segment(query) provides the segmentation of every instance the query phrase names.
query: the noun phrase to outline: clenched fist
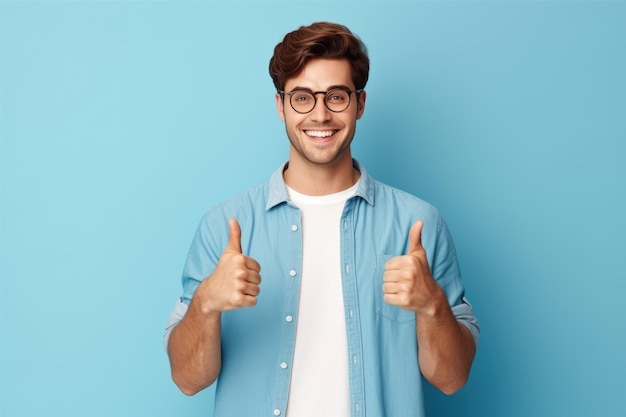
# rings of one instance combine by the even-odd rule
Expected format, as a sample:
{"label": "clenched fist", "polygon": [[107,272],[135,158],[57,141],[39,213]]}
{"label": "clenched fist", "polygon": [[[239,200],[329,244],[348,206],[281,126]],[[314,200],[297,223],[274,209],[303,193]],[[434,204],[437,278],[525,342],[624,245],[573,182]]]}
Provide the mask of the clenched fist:
{"label": "clenched fist", "polygon": [[230,232],[229,241],[213,273],[201,283],[194,297],[201,301],[201,310],[205,313],[222,312],[256,305],[256,298],[260,291],[259,285],[261,281],[259,264],[256,260],[243,254],[241,244],[241,229],[236,219],[229,219]]}
{"label": "clenched fist", "polygon": [[442,290],[433,278],[430,271],[426,254],[421,241],[421,234],[423,225],[423,221],[416,221],[409,231],[409,248],[406,255],[392,258],[385,264],[384,283],[382,289],[384,293],[384,302],[418,313],[431,313],[433,304],[440,295]]}

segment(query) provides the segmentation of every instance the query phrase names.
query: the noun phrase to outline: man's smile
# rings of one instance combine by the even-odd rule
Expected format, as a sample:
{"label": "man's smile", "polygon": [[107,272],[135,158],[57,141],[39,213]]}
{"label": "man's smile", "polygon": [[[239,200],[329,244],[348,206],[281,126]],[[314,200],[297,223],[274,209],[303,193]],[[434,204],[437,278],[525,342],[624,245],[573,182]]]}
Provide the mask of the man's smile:
{"label": "man's smile", "polygon": [[308,136],[316,138],[326,138],[334,135],[334,134],[338,132],[338,130],[304,130],[304,131]]}

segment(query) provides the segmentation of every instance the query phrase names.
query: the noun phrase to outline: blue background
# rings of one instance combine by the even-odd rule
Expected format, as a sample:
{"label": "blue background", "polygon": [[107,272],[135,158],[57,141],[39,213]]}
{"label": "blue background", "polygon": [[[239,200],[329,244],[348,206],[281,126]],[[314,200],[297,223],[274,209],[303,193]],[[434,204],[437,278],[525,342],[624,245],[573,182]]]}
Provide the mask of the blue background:
{"label": "blue background", "polygon": [[626,373],[626,321],[624,317],[626,208],[626,3],[616,2],[229,2],[1,2],[0,7],[0,167],[1,200],[0,245],[0,416],[5,417],[56,415],[71,416],[212,416],[211,388],[191,399],[178,392],[171,380],[161,339],[166,319],[180,291],[180,273],[196,224],[207,207],[266,179],[287,157],[287,140],[276,112],[267,65],[274,46],[286,32],[317,20],[341,21],[362,37],[369,48],[372,63],[366,111],[358,127],[353,151],[373,176],[435,203],[447,220],[457,243],[468,294],[482,323],[481,344],[469,384],[452,398],[427,389],[429,415],[498,417],[625,416],[623,377]]}

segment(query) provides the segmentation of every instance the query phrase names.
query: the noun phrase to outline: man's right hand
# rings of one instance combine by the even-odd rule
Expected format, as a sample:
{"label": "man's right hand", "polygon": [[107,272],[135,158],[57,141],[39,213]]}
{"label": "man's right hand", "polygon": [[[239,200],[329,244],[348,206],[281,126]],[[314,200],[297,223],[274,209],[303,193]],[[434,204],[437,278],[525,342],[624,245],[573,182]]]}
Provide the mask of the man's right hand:
{"label": "man's right hand", "polygon": [[241,244],[241,229],[235,218],[229,220],[230,232],[229,241],[213,273],[201,283],[193,299],[200,302],[201,311],[206,314],[227,311],[256,305],[256,297],[260,291],[259,285],[261,281],[259,263],[254,259],[243,254]]}

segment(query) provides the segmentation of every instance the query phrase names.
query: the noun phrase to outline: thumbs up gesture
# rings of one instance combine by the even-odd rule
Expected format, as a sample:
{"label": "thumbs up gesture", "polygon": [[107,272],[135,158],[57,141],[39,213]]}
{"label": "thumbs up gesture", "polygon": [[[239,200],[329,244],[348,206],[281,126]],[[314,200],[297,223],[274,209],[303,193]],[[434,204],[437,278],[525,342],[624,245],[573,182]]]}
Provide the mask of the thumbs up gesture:
{"label": "thumbs up gesture", "polygon": [[416,221],[409,231],[409,248],[406,255],[392,258],[385,265],[385,271],[383,277],[384,283],[382,287],[385,302],[417,313],[426,312],[440,294],[442,290],[432,277],[429,267],[427,257],[421,241],[423,221]]}
{"label": "thumbs up gesture", "polygon": [[214,312],[222,312],[256,305],[256,297],[260,291],[259,285],[261,281],[260,272],[260,266],[256,260],[243,254],[241,244],[241,229],[236,219],[229,219],[230,233],[229,240],[213,273],[201,283],[194,298],[200,298],[202,305],[202,309],[205,313]]}

